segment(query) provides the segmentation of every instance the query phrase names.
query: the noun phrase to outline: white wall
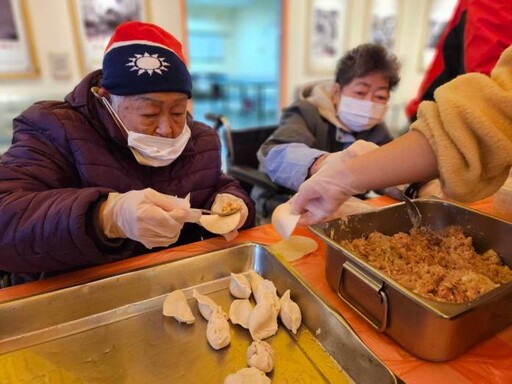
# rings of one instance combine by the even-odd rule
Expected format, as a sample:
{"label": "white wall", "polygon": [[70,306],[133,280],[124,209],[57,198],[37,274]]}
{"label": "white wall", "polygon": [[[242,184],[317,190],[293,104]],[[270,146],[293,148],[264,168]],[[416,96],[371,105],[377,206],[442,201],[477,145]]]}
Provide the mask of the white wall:
{"label": "white wall", "polygon": [[[71,10],[71,0],[27,0],[28,13],[32,27],[32,35],[41,75],[36,78],[16,80],[0,80],[0,101],[23,99],[27,98],[36,99],[40,96],[45,98],[52,97],[62,97],[70,91],[84,75],[81,71],[79,59],[75,45],[74,25]],[[148,0],[150,18],[153,22],[162,26],[180,39],[182,35],[181,9],[180,8],[181,0]],[[70,71],[69,79],[54,79],[51,72],[49,58],[52,53],[67,54]]]}
{"label": "white wall", "polygon": [[[79,64],[79,57],[76,52],[73,22],[71,15],[71,0],[27,0],[29,14],[33,31],[33,37],[40,68],[40,77],[34,79],[18,80],[0,80],[0,101],[20,98],[61,97],[70,91],[83,76]],[[406,123],[402,110],[404,104],[415,94],[423,75],[419,68],[419,54],[424,30],[427,6],[431,0],[399,0],[401,10],[396,52],[402,64],[402,81],[391,98],[397,112],[392,118],[396,120],[398,112],[399,125]],[[288,65],[284,93],[284,104],[291,103],[296,85],[319,78],[308,74],[306,68],[307,30],[309,19],[310,0],[281,0],[288,2],[288,18],[287,31],[289,39],[287,45]],[[265,15],[265,2],[257,2],[251,8],[250,12],[238,11],[247,32],[239,35],[231,42],[238,52],[237,58],[230,58],[228,65],[242,67],[246,74],[251,74],[251,65],[257,65],[253,57],[268,57],[269,61],[277,54],[261,44],[251,52],[244,51],[244,40],[257,38],[261,42],[266,38],[273,39],[278,32],[271,27],[273,20]],[[182,6],[186,0],[148,0],[150,21],[162,26],[181,39],[184,30]],[[353,47],[367,40],[369,0],[351,0],[350,5],[350,13],[347,40],[347,48]],[[65,80],[53,78],[50,70],[49,57],[53,53],[68,54],[71,77]],[[221,28],[222,24],[229,24],[230,12],[224,12],[218,17],[222,22],[214,28]],[[274,69],[273,65],[268,65],[269,72]]]}
{"label": "white wall", "polygon": [[[423,77],[424,70],[420,70],[420,48],[425,31],[426,24],[422,20],[426,20],[428,5],[432,0],[399,0],[400,7],[400,19],[398,25],[398,31],[396,53],[401,64],[401,82],[392,95],[390,111],[387,116],[388,122],[392,127],[405,127],[407,123],[403,109],[405,104],[415,95]],[[309,12],[310,0],[288,0],[289,19],[287,32],[289,37],[288,48],[287,89],[284,89],[286,104],[292,101],[296,85],[321,78],[330,77],[333,75],[312,75],[308,73],[306,64],[307,46],[307,29],[310,17]],[[347,37],[347,50],[367,41],[369,24],[369,12],[371,0],[351,0],[349,7],[349,22]]]}

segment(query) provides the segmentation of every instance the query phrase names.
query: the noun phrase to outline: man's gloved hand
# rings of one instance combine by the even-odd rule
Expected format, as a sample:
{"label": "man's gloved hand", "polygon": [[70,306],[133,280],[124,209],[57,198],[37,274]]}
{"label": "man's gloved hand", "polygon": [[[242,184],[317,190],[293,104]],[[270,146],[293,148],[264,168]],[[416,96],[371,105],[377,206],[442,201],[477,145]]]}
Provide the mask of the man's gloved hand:
{"label": "man's gloved hand", "polygon": [[307,225],[315,224],[329,219],[349,197],[366,192],[366,190],[357,186],[355,182],[355,176],[351,174],[344,166],[344,162],[349,159],[368,152],[379,147],[376,144],[359,140],[343,151],[330,154],[324,162],[318,172],[301,185],[297,193],[290,200],[292,213],[302,214],[298,224]]}
{"label": "man's gloved hand", "polygon": [[380,147],[374,143],[361,140],[357,140],[345,150],[332,153],[329,154],[322,164],[323,166],[329,159],[329,162],[336,162],[340,163],[352,158],[371,151]]}
{"label": "man's gloved hand", "polygon": [[238,229],[243,226],[248,216],[248,209],[246,205],[243,200],[233,195],[225,193],[217,195],[212,206],[212,210],[217,211],[221,211],[224,206],[231,204],[235,204],[240,206],[240,218],[238,223],[236,227],[231,231],[227,233],[222,235],[228,242],[238,235]]}
{"label": "man's gloved hand", "polygon": [[158,192],[150,188],[142,190],[136,190],[123,193],[109,193],[107,200],[100,206],[100,225],[107,238],[128,238],[140,242],[147,248],[166,246],[175,243],[185,222],[197,222],[201,215],[200,211],[191,208],[188,200],[167,195]]}

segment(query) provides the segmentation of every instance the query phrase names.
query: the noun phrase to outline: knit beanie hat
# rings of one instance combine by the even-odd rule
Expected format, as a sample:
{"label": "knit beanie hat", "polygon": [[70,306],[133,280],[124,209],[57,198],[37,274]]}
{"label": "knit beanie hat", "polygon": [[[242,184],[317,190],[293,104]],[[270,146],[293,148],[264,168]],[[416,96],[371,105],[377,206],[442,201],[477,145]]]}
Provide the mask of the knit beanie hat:
{"label": "knit beanie hat", "polygon": [[119,25],[114,32],[105,50],[103,61],[103,76],[102,85],[106,90],[115,95],[130,95],[154,92],[177,92],[186,94],[191,98],[192,88],[192,83],[190,74],[185,64],[181,43],[169,33],[156,25],[137,21],[129,21]]}

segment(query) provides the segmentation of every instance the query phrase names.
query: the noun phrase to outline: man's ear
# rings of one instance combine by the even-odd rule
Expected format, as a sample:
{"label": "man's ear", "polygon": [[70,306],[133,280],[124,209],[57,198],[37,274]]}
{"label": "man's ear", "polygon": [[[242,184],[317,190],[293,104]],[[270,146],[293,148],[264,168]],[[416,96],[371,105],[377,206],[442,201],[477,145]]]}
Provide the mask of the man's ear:
{"label": "man's ear", "polygon": [[336,81],[332,86],[330,98],[331,96],[331,101],[335,107],[336,110],[337,108],[340,100],[341,92],[342,88],[341,87]]}

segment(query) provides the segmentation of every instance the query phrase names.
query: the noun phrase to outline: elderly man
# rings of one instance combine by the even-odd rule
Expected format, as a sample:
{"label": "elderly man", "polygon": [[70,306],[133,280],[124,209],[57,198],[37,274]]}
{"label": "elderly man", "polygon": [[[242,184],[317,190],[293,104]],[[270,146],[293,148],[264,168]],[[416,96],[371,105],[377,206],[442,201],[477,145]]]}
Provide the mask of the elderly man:
{"label": "elderly man", "polygon": [[[138,22],[130,22],[119,25],[105,50],[103,68],[86,76],[63,102],[47,101],[36,103],[14,120],[13,144],[0,160],[0,269],[11,272],[13,284],[72,269],[105,263],[144,253],[149,249],[200,240],[205,231],[198,223],[200,213],[192,208],[209,208],[233,203],[242,207],[237,229],[250,226],[254,219],[254,205],[239,184],[221,171],[220,146],[216,133],[209,127],[193,120],[187,112],[187,102],[191,95],[191,78],[182,54],[181,45],[172,35],[155,25]],[[235,233],[227,233],[226,238],[232,237]]]}

